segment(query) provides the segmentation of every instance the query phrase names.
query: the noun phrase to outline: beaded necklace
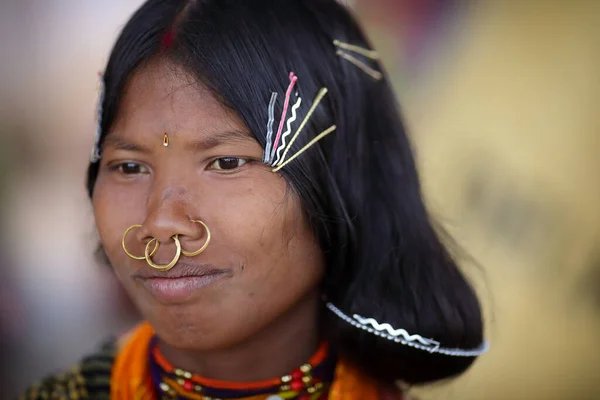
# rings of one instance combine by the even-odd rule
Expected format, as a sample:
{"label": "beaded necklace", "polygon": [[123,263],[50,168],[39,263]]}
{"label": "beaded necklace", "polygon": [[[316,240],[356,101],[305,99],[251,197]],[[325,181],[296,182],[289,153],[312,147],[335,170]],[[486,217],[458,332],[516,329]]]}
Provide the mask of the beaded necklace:
{"label": "beaded necklace", "polygon": [[335,370],[335,359],[327,344],[323,343],[309,361],[287,375],[272,379],[258,382],[238,383],[219,381],[205,378],[175,367],[166,360],[159,349],[156,338],[153,338],[150,348],[150,371],[152,382],[157,391],[159,398],[167,400],[285,400],[291,399],[300,400],[318,400],[327,399],[330,386],[334,378]]}

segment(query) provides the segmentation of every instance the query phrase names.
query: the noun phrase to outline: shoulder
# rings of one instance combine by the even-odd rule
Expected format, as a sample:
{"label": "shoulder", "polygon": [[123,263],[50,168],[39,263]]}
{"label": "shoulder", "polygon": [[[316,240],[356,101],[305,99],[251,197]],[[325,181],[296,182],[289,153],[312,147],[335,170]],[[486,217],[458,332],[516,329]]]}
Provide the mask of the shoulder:
{"label": "shoulder", "polygon": [[94,353],[86,357],[75,367],[65,372],[49,376],[29,387],[19,400],[35,400],[48,399],[65,400],[108,399],[110,392],[110,379],[112,367],[114,363],[116,348],[116,341],[113,338],[102,346]]}
{"label": "shoulder", "polygon": [[81,374],[80,365],[68,371],[55,375],[49,376],[29,387],[21,398],[21,400],[56,399],[64,400],[79,399],[84,399],[88,398],[84,380]]}

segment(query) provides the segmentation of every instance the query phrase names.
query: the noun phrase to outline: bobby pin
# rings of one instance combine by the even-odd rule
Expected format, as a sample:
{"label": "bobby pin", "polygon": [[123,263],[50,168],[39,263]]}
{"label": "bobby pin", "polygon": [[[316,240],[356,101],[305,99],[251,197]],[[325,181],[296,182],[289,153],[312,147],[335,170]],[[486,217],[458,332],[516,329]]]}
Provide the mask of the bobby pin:
{"label": "bobby pin", "polygon": [[328,92],[328,88],[324,87],[318,93],[313,102],[313,104],[300,125],[291,139],[284,152],[278,164],[273,165],[277,167],[276,170],[280,169],[286,158],[286,156],[293,144],[296,139],[303,129],[321,101]]}
{"label": "bobby pin", "polygon": [[277,134],[275,138],[271,155],[269,159],[271,162],[275,157],[275,151],[278,146],[285,121],[286,116],[292,91],[298,79],[291,71],[289,75],[290,83],[286,93],[286,96],[283,109],[281,118]]}
{"label": "bobby pin", "polygon": [[268,163],[270,158],[272,141],[273,130],[274,116],[274,109],[276,101],[278,94],[277,92],[272,92],[272,93],[268,109],[268,117],[267,130],[265,152],[264,151],[263,162]]}
{"label": "bobby pin", "polygon": [[281,139],[281,143],[279,147],[276,151],[276,157],[272,165],[278,164],[281,159],[282,152],[286,146],[286,138],[291,134],[292,130],[291,124],[297,119],[297,110],[301,105],[303,99],[299,97],[297,101],[294,105],[291,110],[291,116],[288,118],[286,131],[282,134]]}
{"label": "bobby pin", "polygon": [[296,158],[321,139],[337,129],[336,125],[334,125],[329,128],[318,135],[314,138],[307,144],[301,149],[287,160],[283,161],[279,165],[272,169],[272,172],[278,172],[282,168],[291,162]]}
{"label": "bobby pin", "polygon": [[337,50],[336,54],[340,56],[346,60],[350,62],[359,68],[374,79],[379,80],[383,79],[383,74],[368,66],[368,65],[349,54],[346,53],[340,50]]}
{"label": "bobby pin", "polygon": [[339,48],[353,52],[374,60],[378,60],[379,56],[376,51],[367,49],[362,47],[342,42],[338,40],[334,40],[333,42],[335,46],[339,47]]}

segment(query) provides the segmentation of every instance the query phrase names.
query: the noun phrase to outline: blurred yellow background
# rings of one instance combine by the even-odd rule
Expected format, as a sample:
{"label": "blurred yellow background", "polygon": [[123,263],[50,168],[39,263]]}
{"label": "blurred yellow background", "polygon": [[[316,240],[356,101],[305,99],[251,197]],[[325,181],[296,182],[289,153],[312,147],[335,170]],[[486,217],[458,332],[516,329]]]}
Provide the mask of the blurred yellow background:
{"label": "blurred yellow background", "polygon": [[[484,305],[491,348],[464,377],[416,391],[423,399],[600,399],[600,382],[595,368],[600,365],[600,218],[600,112],[600,2],[591,0],[448,1],[422,0],[357,0],[350,2],[382,56],[396,86],[416,149],[426,197],[433,213],[477,263],[465,262],[465,268],[479,289]],[[141,0],[82,1],[78,0],[3,0],[0,4],[0,212],[0,261],[4,280],[0,280],[0,346],[1,384],[10,399],[39,376],[70,365],[110,334],[118,333],[135,321],[137,315],[116,284],[109,269],[97,263],[93,255],[97,240],[84,187],[84,176],[93,137],[98,72],[103,66],[117,33]]]}

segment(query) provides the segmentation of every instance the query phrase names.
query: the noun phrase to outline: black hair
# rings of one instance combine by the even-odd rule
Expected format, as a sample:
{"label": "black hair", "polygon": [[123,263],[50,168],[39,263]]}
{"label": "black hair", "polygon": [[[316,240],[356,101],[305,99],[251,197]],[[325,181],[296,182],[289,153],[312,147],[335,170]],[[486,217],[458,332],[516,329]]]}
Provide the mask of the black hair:
{"label": "black hair", "polygon": [[[323,86],[330,90],[294,144],[293,153],[334,123],[338,129],[280,171],[296,194],[324,253],[327,267],[322,289],[326,298],[350,316],[356,313],[440,342],[444,347],[470,349],[478,347],[483,342],[483,326],[480,305],[473,289],[462,274],[434,229],[423,201],[413,153],[388,79],[375,80],[351,63],[336,55],[335,40],[370,48],[369,43],[347,9],[334,0],[149,0],[129,19],[113,49],[104,75],[105,91],[101,129],[101,144],[116,117],[126,84],[136,70],[159,57],[180,66],[212,91],[223,104],[239,115],[264,148],[266,139],[267,106],[272,91],[280,92],[276,108],[282,109],[282,94],[289,82],[289,72],[293,71],[299,78],[297,89],[303,99],[312,99]],[[327,338],[341,356],[384,385],[391,385],[398,380],[411,384],[425,383],[454,376],[466,370],[476,358],[446,356],[411,348],[358,329],[329,312],[323,317]],[[89,166],[87,187],[91,197],[98,171],[98,163]],[[312,101],[303,101],[299,116],[306,115]],[[165,49],[164,37],[168,31],[173,43]],[[373,61],[373,67],[382,71],[382,66]]]}

